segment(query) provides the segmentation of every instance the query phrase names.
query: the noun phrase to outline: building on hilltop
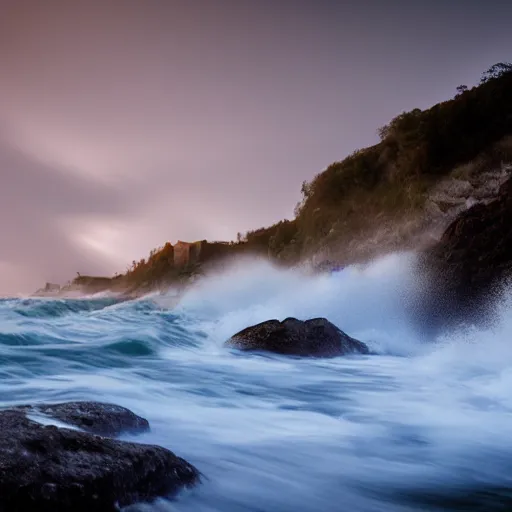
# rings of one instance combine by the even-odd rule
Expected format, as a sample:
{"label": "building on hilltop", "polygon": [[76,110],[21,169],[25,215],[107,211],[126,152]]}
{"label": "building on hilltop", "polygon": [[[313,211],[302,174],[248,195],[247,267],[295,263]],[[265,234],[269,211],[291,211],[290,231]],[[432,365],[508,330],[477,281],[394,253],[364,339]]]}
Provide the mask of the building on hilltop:
{"label": "building on hilltop", "polygon": [[178,241],[174,246],[174,265],[177,267],[182,267],[199,262],[203,241],[189,243],[189,242]]}
{"label": "building on hilltop", "polygon": [[188,265],[192,265],[200,263],[210,262],[229,255],[233,253],[233,245],[229,242],[209,242],[205,240],[190,242],[178,241],[174,246],[174,266],[178,268],[182,268]]}

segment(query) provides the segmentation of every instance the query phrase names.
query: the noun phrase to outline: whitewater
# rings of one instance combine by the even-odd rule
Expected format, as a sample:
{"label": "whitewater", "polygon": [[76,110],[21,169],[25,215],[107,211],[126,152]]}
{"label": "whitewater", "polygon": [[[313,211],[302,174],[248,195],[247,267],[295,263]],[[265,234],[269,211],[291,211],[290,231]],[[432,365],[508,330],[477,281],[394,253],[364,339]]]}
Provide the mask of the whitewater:
{"label": "whitewater", "polygon": [[[99,400],[124,406],[149,419],[152,431],[138,436],[125,435],[123,439],[165,446],[197,467],[203,476],[201,485],[181,493],[175,500],[135,506],[129,510],[172,512],[274,512],[458,510],[510,510],[512,499],[512,344],[512,301],[506,297],[500,306],[499,321],[490,328],[474,327],[430,339],[416,324],[409,306],[418,286],[411,254],[394,254],[367,265],[350,267],[330,275],[309,275],[303,271],[278,269],[263,261],[243,262],[215,275],[197,281],[179,299],[173,291],[124,302],[110,296],[69,299],[0,298],[0,406],[82,400]],[[374,354],[326,359],[304,359],[259,353],[241,353],[223,348],[223,342],[240,329],[264,320],[291,316],[303,319],[324,316],[352,336],[368,344]]]}

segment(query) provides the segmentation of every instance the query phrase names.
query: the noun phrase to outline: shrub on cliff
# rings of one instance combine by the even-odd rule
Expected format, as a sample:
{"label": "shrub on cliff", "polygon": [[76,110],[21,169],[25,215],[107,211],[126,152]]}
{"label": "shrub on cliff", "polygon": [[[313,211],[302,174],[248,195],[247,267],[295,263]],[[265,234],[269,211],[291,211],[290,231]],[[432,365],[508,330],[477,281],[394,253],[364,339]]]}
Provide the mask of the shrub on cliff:
{"label": "shrub on cliff", "polygon": [[457,165],[469,161],[512,132],[512,64],[499,64],[492,67],[485,73],[482,83],[451,100],[438,104],[427,110],[416,109],[400,114],[387,125],[379,129],[380,143],[367,149],[357,151],[342,161],[334,163],[308,183],[303,183],[302,190],[303,197],[296,210],[296,239],[303,254],[318,247],[316,243],[334,230],[339,230],[341,235],[349,236],[375,222],[375,217],[402,215],[421,206],[426,192],[433,183]]}

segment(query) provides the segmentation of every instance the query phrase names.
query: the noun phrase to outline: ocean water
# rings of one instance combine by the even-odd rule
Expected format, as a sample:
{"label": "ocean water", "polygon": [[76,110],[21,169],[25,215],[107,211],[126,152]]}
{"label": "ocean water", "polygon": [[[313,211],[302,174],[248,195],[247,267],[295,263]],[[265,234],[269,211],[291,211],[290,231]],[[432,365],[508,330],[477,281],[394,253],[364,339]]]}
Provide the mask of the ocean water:
{"label": "ocean water", "polygon": [[[298,271],[280,271],[263,262],[245,262],[195,284],[178,302],[173,291],[125,303],[106,297],[65,300],[37,299],[0,299],[0,406],[72,400],[102,400],[128,407],[150,421],[152,432],[127,439],[163,445],[194,464],[204,474],[202,484],[170,500],[131,508],[144,511],[269,512],[460,510],[512,510],[512,308],[506,299],[500,307],[499,321],[491,330],[471,329],[429,340],[416,329],[407,306],[417,285],[411,267],[412,255],[391,255],[364,268],[351,267],[335,274],[312,277]],[[305,319],[324,315],[352,336],[368,343],[376,354],[321,360],[290,358],[273,355],[239,353],[222,348],[223,341],[240,329],[265,319],[289,316]]]}

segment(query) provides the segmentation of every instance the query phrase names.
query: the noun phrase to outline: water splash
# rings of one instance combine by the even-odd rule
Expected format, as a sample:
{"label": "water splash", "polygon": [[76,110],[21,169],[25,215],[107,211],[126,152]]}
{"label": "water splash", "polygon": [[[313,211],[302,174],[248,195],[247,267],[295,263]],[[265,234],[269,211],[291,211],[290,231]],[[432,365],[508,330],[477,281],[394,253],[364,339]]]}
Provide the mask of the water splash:
{"label": "water splash", "polygon": [[[365,267],[352,267],[332,275],[313,276],[298,270],[280,270],[262,261],[242,264],[196,283],[176,304],[173,294],[120,303],[96,299],[64,301],[8,299],[0,301],[0,405],[87,399],[101,399],[123,405],[148,418],[153,429],[136,440],[164,445],[189,460],[207,476],[203,484],[172,502],[161,501],[138,510],[185,511],[314,511],[507,510],[510,504],[512,445],[508,439],[512,426],[512,346],[512,301],[509,296],[500,307],[500,322],[491,329],[449,333],[434,342],[421,337],[405,306],[417,287],[412,254],[392,255]],[[224,349],[221,343],[236,331],[258,321],[288,316],[307,318],[324,315],[353,336],[371,344],[380,355],[324,360],[297,359],[271,355],[241,354]]]}

